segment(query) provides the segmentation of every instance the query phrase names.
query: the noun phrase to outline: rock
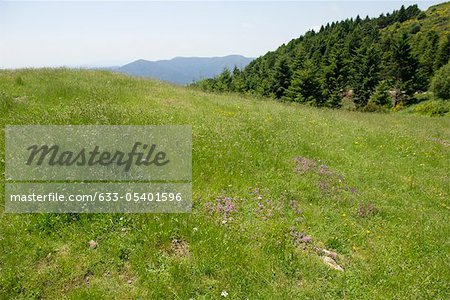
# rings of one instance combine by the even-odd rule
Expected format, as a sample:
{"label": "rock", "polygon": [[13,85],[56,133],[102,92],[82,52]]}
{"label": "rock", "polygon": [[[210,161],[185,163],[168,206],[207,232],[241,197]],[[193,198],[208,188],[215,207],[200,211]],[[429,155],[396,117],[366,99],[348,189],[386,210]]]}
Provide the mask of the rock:
{"label": "rock", "polygon": [[321,256],[322,260],[325,264],[334,269],[340,271],[344,271],[344,270],[341,266],[337,264],[335,260],[328,256]]}
{"label": "rock", "polygon": [[318,247],[314,247],[314,249],[318,254],[322,256],[326,256],[332,258],[334,260],[338,259],[337,258],[337,253],[332,251],[330,251],[326,249]]}
{"label": "rock", "polygon": [[88,244],[90,245],[88,246],[92,249],[95,249],[98,245],[98,243],[93,240],[90,240]]}
{"label": "rock", "polygon": [[335,252],[324,249],[322,249],[323,254],[328,257],[333,258],[331,259],[336,260],[337,258],[337,253]]}

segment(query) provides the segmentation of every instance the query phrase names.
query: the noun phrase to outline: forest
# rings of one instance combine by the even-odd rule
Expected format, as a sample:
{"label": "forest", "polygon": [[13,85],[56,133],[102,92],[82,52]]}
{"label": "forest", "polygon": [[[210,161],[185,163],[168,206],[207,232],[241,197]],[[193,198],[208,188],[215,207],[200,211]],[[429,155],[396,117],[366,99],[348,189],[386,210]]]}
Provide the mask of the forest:
{"label": "forest", "polygon": [[339,108],[343,106],[357,110],[374,111],[384,110],[392,108],[396,110],[423,100],[434,99],[450,99],[450,69],[449,61],[450,53],[450,1],[429,8],[426,12],[419,9],[417,5],[407,7],[403,6],[398,10],[375,18],[357,17],[323,25],[317,33],[312,29],[303,35],[256,59],[243,69],[224,70],[219,76],[192,83],[192,86],[208,91],[246,93],[274,98],[283,101],[290,101],[308,104],[319,107]]}

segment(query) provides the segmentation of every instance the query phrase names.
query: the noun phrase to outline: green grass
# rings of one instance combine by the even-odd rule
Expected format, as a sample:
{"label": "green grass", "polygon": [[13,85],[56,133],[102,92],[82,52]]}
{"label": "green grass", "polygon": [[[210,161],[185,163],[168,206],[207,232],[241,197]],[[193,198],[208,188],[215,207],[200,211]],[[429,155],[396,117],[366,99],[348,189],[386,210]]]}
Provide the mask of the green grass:
{"label": "green grass", "polygon": [[[148,80],[136,79],[107,72],[41,69],[0,72],[0,124],[78,124],[193,124],[193,214],[30,214],[24,215],[4,214],[4,178],[0,185],[0,298],[34,299],[101,299],[106,298],[129,299],[219,299],[222,291],[228,291],[228,299],[448,299],[450,295],[450,158],[449,153],[450,119],[408,114],[373,114],[314,108],[242,96],[209,94]],[[337,261],[346,271],[337,271],[324,264],[310,244],[297,244],[291,234],[291,227],[310,236],[314,245],[338,252]],[[220,196],[230,198],[237,210],[226,215],[209,209]],[[301,174],[295,171],[295,156],[316,161],[316,166]],[[4,134],[0,138],[0,171],[4,174]],[[360,206],[372,206],[376,210],[360,216]],[[319,165],[326,165],[333,174],[319,173]],[[96,240],[98,248],[89,249],[89,240]],[[253,192],[258,187],[261,199]]]}

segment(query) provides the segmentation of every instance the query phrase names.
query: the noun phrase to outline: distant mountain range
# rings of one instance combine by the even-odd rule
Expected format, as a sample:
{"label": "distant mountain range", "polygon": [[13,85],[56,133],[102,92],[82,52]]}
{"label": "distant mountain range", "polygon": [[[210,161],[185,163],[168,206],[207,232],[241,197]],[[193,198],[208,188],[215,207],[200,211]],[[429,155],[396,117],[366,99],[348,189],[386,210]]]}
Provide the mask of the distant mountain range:
{"label": "distant mountain range", "polygon": [[149,61],[141,59],[119,67],[111,67],[110,70],[134,76],[155,78],[160,80],[178,84],[188,84],[201,79],[213,77],[221,73],[226,68],[232,70],[235,66],[241,69],[247,66],[254,58],[250,58],[239,55],[231,55],[223,57],[177,57],[169,60]]}

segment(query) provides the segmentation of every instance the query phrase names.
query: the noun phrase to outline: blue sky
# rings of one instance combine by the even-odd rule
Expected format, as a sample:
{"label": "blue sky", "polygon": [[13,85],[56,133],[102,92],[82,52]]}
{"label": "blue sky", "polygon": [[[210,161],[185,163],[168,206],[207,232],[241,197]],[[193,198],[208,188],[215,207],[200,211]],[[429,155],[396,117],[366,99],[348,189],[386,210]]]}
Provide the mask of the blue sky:
{"label": "blue sky", "polygon": [[357,16],[376,16],[399,8],[402,4],[407,5],[416,3],[423,9],[444,1],[353,1],[349,2],[337,1],[327,2],[323,1],[269,2],[242,1],[238,2],[193,2],[189,1],[173,2],[139,1],[94,2],[90,1],[74,2],[63,1],[43,2],[6,1],[0,0],[0,68],[38,67],[47,66],[104,66],[121,65],[137,59],[146,59],[151,60],[168,59],[178,56],[222,56],[232,54],[241,54],[246,56],[257,57],[301,35],[309,29],[319,27],[327,22]]}

